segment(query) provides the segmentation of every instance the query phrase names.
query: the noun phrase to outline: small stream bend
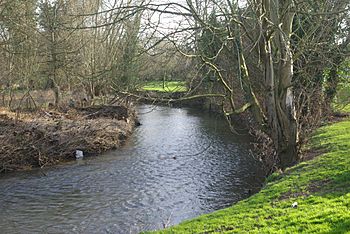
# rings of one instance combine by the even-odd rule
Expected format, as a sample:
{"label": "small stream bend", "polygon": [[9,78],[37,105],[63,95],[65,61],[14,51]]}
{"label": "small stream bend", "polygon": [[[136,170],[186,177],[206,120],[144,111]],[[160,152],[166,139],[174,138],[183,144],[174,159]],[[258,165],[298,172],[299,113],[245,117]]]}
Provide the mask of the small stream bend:
{"label": "small stream bend", "polygon": [[263,175],[249,151],[249,139],[244,136],[235,136],[230,133],[225,122],[218,117],[190,109],[180,108],[158,107],[146,105],[140,107],[140,119],[142,124],[135,132],[127,144],[120,149],[103,155],[47,169],[6,175],[0,178],[0,230],[5,233],[137,233],[143,230],[161,229],[165,225],[174,225],[186,219],[227,207],[236,202],[247,197],[250,190],[254,192],[258,190],[263,180]]}

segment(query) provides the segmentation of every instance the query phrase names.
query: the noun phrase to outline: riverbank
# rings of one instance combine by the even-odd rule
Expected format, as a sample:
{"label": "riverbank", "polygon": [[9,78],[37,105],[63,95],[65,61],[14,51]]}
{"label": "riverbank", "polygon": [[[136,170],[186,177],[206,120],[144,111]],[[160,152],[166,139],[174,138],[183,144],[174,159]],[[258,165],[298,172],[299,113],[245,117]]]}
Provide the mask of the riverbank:
{"label": "riverbank", "polygon": [[5,109],[0,109],[0,172],[30,169],[34,167],[43,167],[56,164],[63,161],[75,160],[75,154],[76,150],[82,150],[86,156],[93,155],[112,149],[118,148],[130,135],[135,125],[136,117],[135,112],[123,106],[97,106],[93,107],[61,110],[42,110],[34,112],[11,112]]}
{"label": "riverbank", "polygon": [[350,119],[317,129],[309,144],[310,152],[319,154],[319,156],[288,169],[283,173],[274,173],[267,180],[267,184],[259,193],[228,208],[187,221],[177,226],[157,232],[158,233],[282,233],[348,233],[350,228],[350,125]]}

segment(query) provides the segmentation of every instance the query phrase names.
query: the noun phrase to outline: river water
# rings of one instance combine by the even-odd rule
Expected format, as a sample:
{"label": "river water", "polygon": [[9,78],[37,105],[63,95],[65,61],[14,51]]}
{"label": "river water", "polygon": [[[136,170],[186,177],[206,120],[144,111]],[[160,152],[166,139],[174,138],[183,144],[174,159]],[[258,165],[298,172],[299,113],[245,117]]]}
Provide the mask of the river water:
{"label": "river water", "polygon": [[250,191],[254,192],[258,191],[263,180],[263,176],[258,164],[249,151],[249,138],[244,135],[233,135],[220,117],[189,109],[179,108],[157,107],[146,105],[139,108],[141,124],[124,147],[103,155],[45,169],[7,174],[0,177],[0,233],[137,233],[144,230],[160,229],[203,214],[227,207],[236,202],[249,196]]}

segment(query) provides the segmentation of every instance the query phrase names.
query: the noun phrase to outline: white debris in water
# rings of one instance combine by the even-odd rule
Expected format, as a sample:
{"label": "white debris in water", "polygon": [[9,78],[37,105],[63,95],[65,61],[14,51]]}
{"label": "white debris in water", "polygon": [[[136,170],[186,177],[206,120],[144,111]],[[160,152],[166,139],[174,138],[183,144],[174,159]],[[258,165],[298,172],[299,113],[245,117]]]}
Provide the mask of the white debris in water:
{"label": "white debris in water", "polygon": [[294,202],[291,207],[293,208],[297,208],[298,207],[298,203],[296,202]]}
{"label": "white debris in water", "polygon": [[76,159],[82,159],[84,156],[83,151],[79,150],[76,150],[75,157],[76,155]]}

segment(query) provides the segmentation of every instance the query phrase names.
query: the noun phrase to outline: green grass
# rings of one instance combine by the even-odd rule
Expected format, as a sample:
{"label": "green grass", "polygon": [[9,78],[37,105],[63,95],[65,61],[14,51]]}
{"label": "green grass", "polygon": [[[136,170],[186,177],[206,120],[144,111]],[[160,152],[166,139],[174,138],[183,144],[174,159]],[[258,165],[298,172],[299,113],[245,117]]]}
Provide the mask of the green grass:
{"label": "green grass", "polygon": [[163,85],[163,81],[151,81],[153,82],[148,82],[146,85],[142,86],[142,90],[150,91],[167,92],[185,92],[187,91],[187,87],[185,82],[183,81],[168,81],[164,82],[164,87]]}
{"label": "green grass", "polygon": [[348,104],[342,108],[341,111],[344,112],[350,113],[350,104]]}
{"label": "green grass", "polygon": [[[156,233],[350,233],[350,120],[320,128],[314,135],[309,146],[316,150],[321,150],[325,153],[310,161],[303,162],[289,169],[283,174],[275,173],[268,178],[266,186],[257,194],[228,208],[184,222],[177,226],[164,230],[159,231]],[[291,208],[292,202],[298,202],[298,208]]]}
{"label": "green grass", "polygon": [[334,100],[333,106],[334,106],[335,111],[344,112],[350,113],[350,84],[349,82],[347,83],[343,83],[339,84],[337,94]]}
{"label": "green grass", "polygon": [[349,112],[350,114],[350,104],[348,104],[344,109],[345,112]]}

